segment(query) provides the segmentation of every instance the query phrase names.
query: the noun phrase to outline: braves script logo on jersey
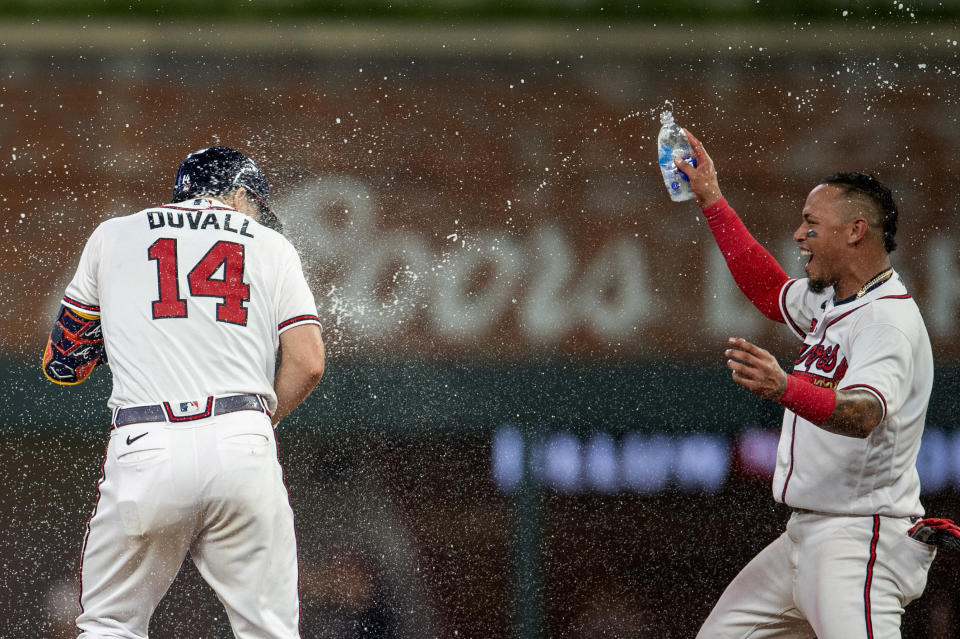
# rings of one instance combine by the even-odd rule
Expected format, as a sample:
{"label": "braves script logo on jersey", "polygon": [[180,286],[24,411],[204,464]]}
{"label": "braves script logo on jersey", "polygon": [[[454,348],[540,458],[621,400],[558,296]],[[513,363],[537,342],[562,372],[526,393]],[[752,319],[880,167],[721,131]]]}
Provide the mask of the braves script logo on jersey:
{"label": "braves script logo on jersey", "polygon": [[840,357],[840,348],[838,344],[825,346],[822,342],[817,344],[804,344],[795,362],[794,370],[800,373],[809,381],[819,386],[835,388],[846,372],[848,365],[846,358]]}

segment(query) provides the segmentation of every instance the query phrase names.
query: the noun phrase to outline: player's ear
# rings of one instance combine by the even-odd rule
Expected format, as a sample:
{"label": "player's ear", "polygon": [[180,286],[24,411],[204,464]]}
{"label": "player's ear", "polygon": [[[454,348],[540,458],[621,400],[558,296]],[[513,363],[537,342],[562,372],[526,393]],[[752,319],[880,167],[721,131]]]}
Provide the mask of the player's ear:
{"label": "player's ear", "polygon": [[239,208],[240,203],[244,201],[247,197],[246,189],[240,185],[232,192],[231,197],[234,208]]}
{"label": "player's ear", "polygon": [[865,218],[861,217],[858,217],[852,220],[848,228],[848,243],[852,245],[858,244],[864,239],[868,232],[869,224]]}
{"label": "player's ear", "polygon": [[258,215],[258,210],[253,199],[243,186],[239,186],[233,191],[229,195],[227,204],[238,211],[257,219]]}
{"label": "player's ear", "polygon": [[256,196],[245,188],[241,186],[237,190],[238,205],[241,200],[246,208],[238,209],[258,221],[262,221],[261,209],[260,204]]}

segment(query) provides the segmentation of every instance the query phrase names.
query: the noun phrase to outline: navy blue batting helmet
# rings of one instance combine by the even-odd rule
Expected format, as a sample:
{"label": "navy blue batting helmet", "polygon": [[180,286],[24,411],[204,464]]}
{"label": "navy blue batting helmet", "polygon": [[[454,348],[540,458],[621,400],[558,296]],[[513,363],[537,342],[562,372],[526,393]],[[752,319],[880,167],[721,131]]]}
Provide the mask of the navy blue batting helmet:
{"label": "navy blue batting helmet", "polygon": [[261,223],[282,232],[282,226],[269,206],[269,184],[263,171],[250,159],[240,152],[225,146],[213,146],[190,153],[181,164],[177,173],[172,202],[180,202],[203,194],[216,196],[229,193],[241,186],[256,200],[259,206]]}
{"label": "navy blue batting helmet", "polygon": [[261,204],[269,208],[269,184],[264,173],[254,162],[238,151],[225,146],[212,146],[189,154],[181,164],[177,173],[173,196],[173,202],[179,202],[202,194],[213,195],[222,195],[230,192],[241,186],[254,196]]}

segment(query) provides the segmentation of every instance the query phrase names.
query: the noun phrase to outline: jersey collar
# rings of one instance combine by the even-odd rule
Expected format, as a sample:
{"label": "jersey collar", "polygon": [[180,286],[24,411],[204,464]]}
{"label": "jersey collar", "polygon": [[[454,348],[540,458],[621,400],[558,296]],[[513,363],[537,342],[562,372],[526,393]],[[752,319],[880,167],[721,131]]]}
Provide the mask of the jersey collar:
{"label": "jersey collar", "polygon": [[862,298],[871,292],[877,289],[889,281],[893,280],[897,274],[892,267],[888,267],[868,280],[858,292],[841,300],[834,300],[834,307],[842,305]]}
{"label": "jersey collar", "polygon": [[214,197],[204,196],[206,197],[190,198],[181,202],[173,203],[173,206],[180,208],[187,208],[201,210],[209,209],[236,210],[225,203]]}

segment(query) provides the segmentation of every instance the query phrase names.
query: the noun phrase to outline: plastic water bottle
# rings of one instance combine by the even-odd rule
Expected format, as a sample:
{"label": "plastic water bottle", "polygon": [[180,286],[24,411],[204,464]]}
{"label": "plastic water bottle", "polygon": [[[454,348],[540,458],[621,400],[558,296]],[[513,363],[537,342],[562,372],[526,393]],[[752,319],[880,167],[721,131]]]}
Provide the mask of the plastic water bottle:
{"label": "plastic water bottle", "polygon": [[672,104],[668,100],[660,117],[662,125],[658,136],[659,164],[667,189],[672,200],[677,202],[689,200],[695,197],[689,183],[689,179],[676,166],[675,159],[682,158],[696,167],[696,160],[693,156],[693,151],[689,141],[680,126],[675,123],[672,112]]}

